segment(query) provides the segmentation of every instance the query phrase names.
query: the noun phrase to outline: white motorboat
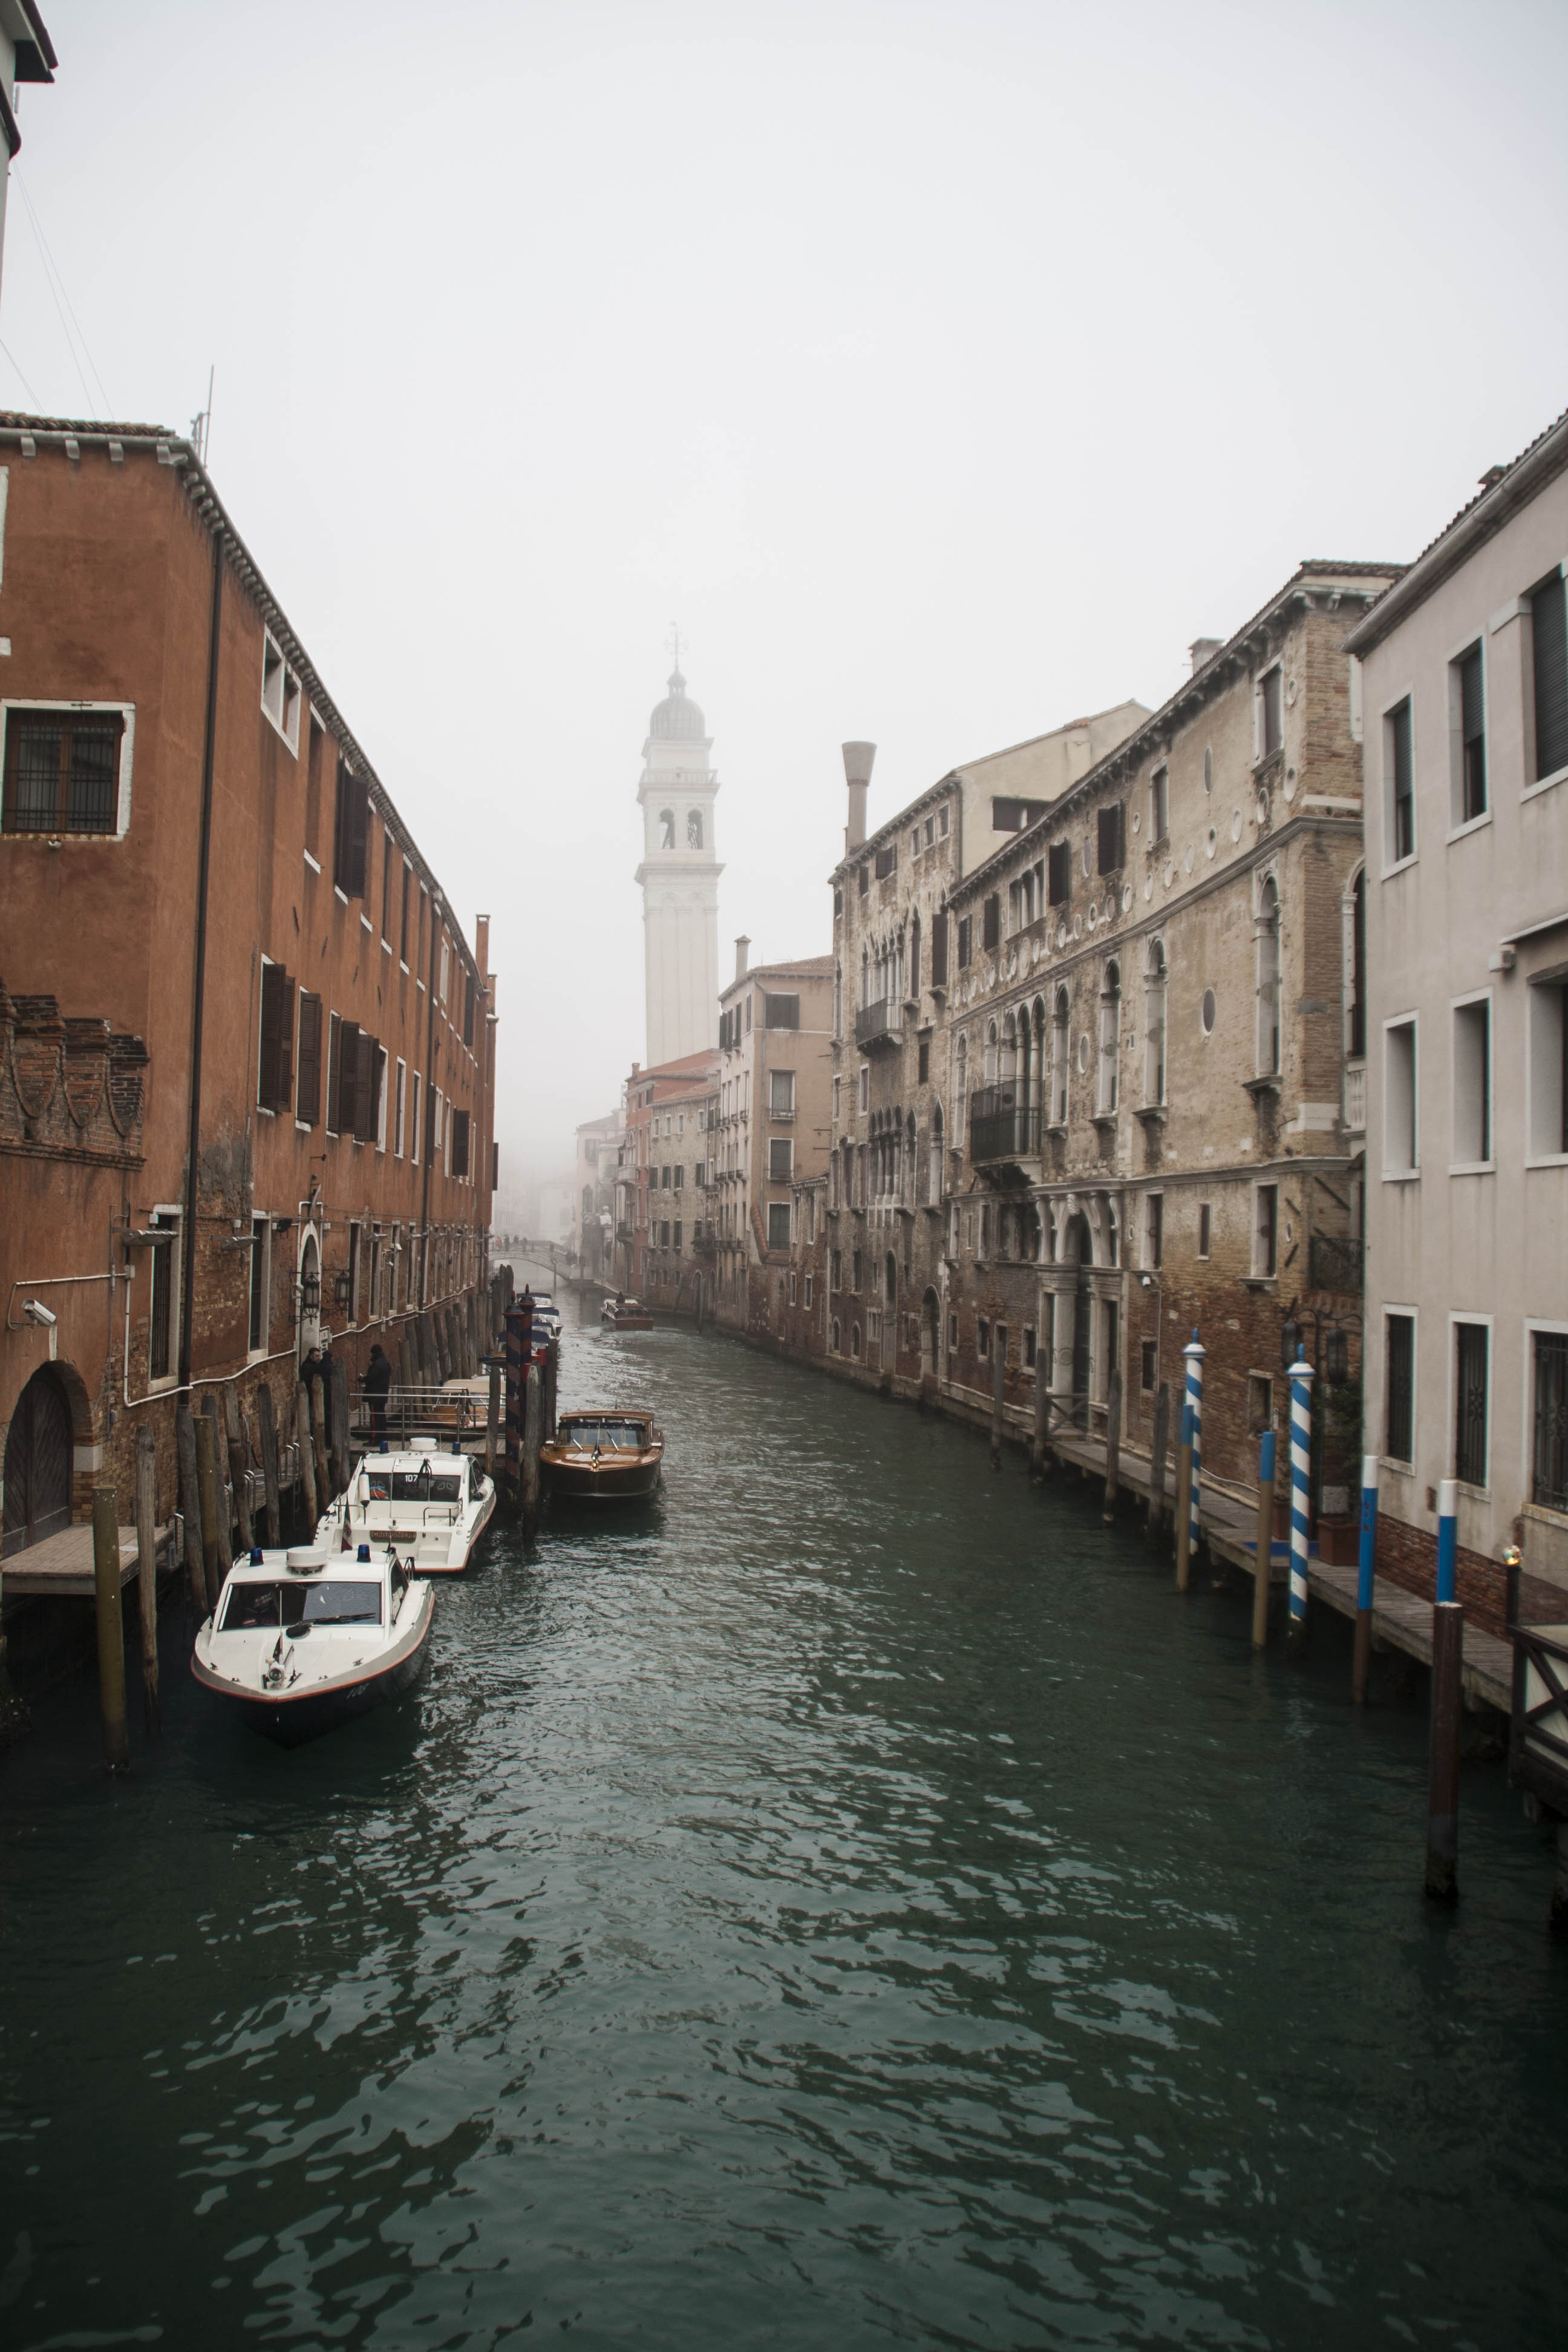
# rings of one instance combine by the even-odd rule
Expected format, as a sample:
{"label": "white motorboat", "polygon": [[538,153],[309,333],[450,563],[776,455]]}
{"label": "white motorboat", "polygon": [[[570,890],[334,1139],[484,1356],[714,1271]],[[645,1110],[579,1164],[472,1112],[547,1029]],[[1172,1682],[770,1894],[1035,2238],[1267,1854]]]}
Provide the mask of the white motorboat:
{"label": "white motorboat", "polygon": [[541,1324],[547,1326],[547,1337],[559,1337],[562,1326],[562,1317],[551,1293],[532,1293],[533,1314],[532,1318],[536,1330]]}
{"label": "white motorboat", "polygon": [[285,1549],[258,1549],[233,1563],[216,1609],[197,1634],[191,1667],[198,1682],[268,1737],[290,1747],[342,1723],[410,1687],[424,1666],[434,1611],[434,1589],[389,1547],[361,1544],[349,1558],[320,1545]]}
{"label": "white motorboat", "polygon": [[319,1520],[315,1541],[335,1550],[352,1549],[367,1542],[374,1549],[389,1546],[408,1563],[409,1572],[422,1577],[459,1572],[469,1565],[473,1550],[496,1509],[496,1486],[472,1458],[425,1436],[412,1438],[406,1446],[368,1453],[360,1459],[345,1494],[336,1498]]}

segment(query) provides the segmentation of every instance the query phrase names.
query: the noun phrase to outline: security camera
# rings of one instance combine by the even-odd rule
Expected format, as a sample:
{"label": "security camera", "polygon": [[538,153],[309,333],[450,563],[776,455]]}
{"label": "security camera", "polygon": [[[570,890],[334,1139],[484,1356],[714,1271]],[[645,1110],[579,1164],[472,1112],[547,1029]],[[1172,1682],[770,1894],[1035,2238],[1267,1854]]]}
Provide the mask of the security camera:
{"label": "security camera", "polygon": [[27,1298],[23,1303],[24,1317],[36,1325],[47,1328],[56,1328],[58,1318],[54,1312],[37,1298]]}

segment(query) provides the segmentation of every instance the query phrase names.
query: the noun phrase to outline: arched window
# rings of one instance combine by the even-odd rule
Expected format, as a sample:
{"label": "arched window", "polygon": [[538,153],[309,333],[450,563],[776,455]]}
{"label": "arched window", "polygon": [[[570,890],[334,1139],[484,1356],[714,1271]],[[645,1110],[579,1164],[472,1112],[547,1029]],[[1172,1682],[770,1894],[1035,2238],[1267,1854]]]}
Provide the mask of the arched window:
{"label": "arched window", "polygon": [[836,961],[834,973],[833,1013],[833,1031],[835,1038],[841,1038],[843,1027],[843,978],[841,962]]}
{"label": "arched window", "polygon": [[1157,939],[1151,940],[1147,953],[1144,981],[1144,1068],[1143,1095],[1145,1105],[1163,1105],[1166,1098],[1166,1061],[1165,1055],[1167,973],[1163,942]]}
{"label": "arched window", "polygon": [[862,1011],[868,1008],[873,1001],[870,992],[870,978],[871,969],[868,950],[863,946],[861,953],[859,1007]]}
{"label": "arched window", "polygon": [[1011,1097],[1015,1099],[1017,1066],[1017,1031],[1016,1015],[1009,1011],[1003,1024],[997,1070],[997,1082],[1004,1090],[1004,1105]]}
{"label": "arched window", "polygon": [[933,1206],[940,1203],[944,1188],[943,1150],[943,1121],[940,1103],[933,1103],[930,1146],[929,1202]]}
{"label": "arched window", "polygon": [[900,1174],[900,1200],[913,1192],[917,1165],[917,1137],[915,1118],[912,1111],[907,1115],[904,1130],[905,1157]]}
{"label": "arched window", "polygon": [[700,851],[703,846],[703,822],[700,811],[694,809],[689,811],[687,820],[687,841],[689,848]]}
{"label": "arched window", "polygon": [[854,1359],[858,1360],[861,1352],[861,1337],[859,1324],[857,1322],[852,1325],[851,1335],[851,1354]]}
{"label": "arched window", "polygon": [[911,915],[910,929],[909,965],[909,997],[918,1001],[921,990],[921,922],[917,910]]}
{"label": "arched window", "polygon": [[993,1087],[997,1083],[999,1050],[998,1026],[994,1018],[988,1023],[985,1033],[983,1067],[984,1073],[983,1083],[987,1087]]}
{"label": "arched window", "polygon": [[835,1354],[841,1354],[841,1327],[838,1318],[834,1318],[832,1325],[832,1349]]}
{"label": "arched window", "polygon": [[1113,959],[1105,967],[1100,1000],[1099,1067],[1096,1107],[1101,1115],[1113,1114],[1118,1108],[1121,1003],[1121,978],[1119,963]]}
{"label": "arched window", "polygon": [[1068,1120],[1070,1045],[1070,1005],[1068,989],[1061,985],[1057,992],[1053,1010],[1051,1049],[1051,1124],[1064,1128]]}
{"label": "arched window", "polygon": [[660,850],[673,850],[675,844],[675,821],[672,809],[665,809],[660,811],[658,818],[659,835],[658,846]]}
{"label": "arched window", "polygon": [[888,1252],[884,1263],[884,1297],[889,1309],[895,1308],[897,1300],[898,1280],[897,1260],[893,1252]]}
{"label": "arched window", "polygon": [[1260,1076],[1275,1076],[1280,1070],[1280,1025],[1279,909],[1277,886],[1272,876],[1266,877],[1260,891],[1256,932],[1257,1005],[1257,1074]]}

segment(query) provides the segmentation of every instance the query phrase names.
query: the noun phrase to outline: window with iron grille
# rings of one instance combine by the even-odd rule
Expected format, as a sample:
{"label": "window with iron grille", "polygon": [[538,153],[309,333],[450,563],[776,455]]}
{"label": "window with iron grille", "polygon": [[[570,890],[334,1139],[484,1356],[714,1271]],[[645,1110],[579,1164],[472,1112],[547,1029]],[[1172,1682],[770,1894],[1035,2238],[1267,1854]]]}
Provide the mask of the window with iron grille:
{"label": "window with iron grille", "polygon": [[1535,748],[1534,774],[1537,781],[1568,766],[1568,607],[1565,604],[1565,582],[1561,569],[1538,584],[1531,594]]}
{"label": "window with iron grille", "polygon": [[124,717],[119,710],[57,712],[12,708],[5,712],[4,831],[23,834],[114,835],[118,829],[119,782]]}
{"label": "window with iron grille", "polygon": [[149,1378],[154,1381],[171,1376],[178,1272],[177,1238],[180,1221],[178,1214],[157,1213],[151,1218],[148,1229],[167,1236],[150,1248]]}
{"label": "window with iron grille", "polygon": [[264,963],[261,975],[260,1038],[257,1101],[259,1106],[276,1113],[288,1110],[291,1094],[295,984],[280,964]]}
{"label": "window with iron grille", "polygon": [[1414,770],[1413,765],[1413,712],[1408,697],[1385,717],[1385,776],[1387,780],[1388,856],[1391,863],[1398,863],[1415,854]]}
{"label": "window with iron grille", "polygon": [[1414,1422],[1415,1318],[1392,1312],[1385,1317],[1385,1415],[1384,1453],[1390,1459],[1406,1464],[1414,1460]]}
{"label": "window with iron grille", "polygon": [[1458,754],[1454,817],[1456,824],[1470,823],[1486,813],[1488,804],[1483,650],[1479,642],[1450,667],[1451,703],[1457,721]]}
{"label": "window with iron grille", "polygon": [[1488,1388],[1489,1330],[1486,1325],[1456,1323],[1456,1394],[1455,1475],[1458,1480],[1479,1487],[1486,1486],[1488,1467]]}
{"label": "window with iron grille", "polygon": [[1538,1507],[1568,1514],[1568,1333],[1536,1332],[1533,1336],[1534,1380],[1534,1416],[1531,1500]]}
{"label": "window with iron grille", "polygon": [[1051,906],[1066,905],[1071,898],[1071,845],[1066,841],[1050,845],[1047,857],[1048,877],[1048,899]]}

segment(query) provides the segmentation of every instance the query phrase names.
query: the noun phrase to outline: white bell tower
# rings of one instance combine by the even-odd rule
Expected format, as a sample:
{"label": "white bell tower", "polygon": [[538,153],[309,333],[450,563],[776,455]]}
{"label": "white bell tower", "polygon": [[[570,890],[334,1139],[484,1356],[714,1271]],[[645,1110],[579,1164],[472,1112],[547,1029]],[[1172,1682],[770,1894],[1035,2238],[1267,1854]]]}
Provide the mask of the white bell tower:
{"label": "white bell tower", "polygon": [[713,805],[720,783],[709,762],[710,743],[701,709],[687,697],[678,658],[667,698],[651,713],[638,796],[644,820],[644,856],[635,877],[644,890],[647,1064],[651,1067],[718,1045],[717,881],[722,869],[715,856]]}

